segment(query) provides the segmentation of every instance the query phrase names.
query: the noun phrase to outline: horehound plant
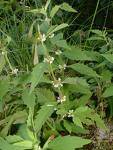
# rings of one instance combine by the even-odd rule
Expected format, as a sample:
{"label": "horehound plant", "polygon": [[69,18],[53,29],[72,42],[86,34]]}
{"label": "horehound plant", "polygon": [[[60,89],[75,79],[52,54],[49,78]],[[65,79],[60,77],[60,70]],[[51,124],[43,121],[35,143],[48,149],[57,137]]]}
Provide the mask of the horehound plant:
{"label": "horehound plant", "polygon": [[[73,150],[79,148],[84,148],[82,147],[94,141],[85,138],[89,133],[88,127],[91,126],[100,129],[104,132],[108,132],[108,129],[101,118],[93,108],[90,101],[93,97],[94,93],[97,97],[99,102],[103,105],[105,97],[109,97],[109,88],[106,89],[103,94],[103,89],[99,88],[104,81],[101,74],[96,70],[99,66],[94,67],[93,65],[98,62],[98,58],[103,58],[106,64],[106,59],[112,62],[111,55],[113,54],[102,54],[83,50],[78,45],[70,46],[64,38],[62,30],[70,26],[66,23],[56,25],[54,19],[55,15],[57,15],[58,11],[67,11],[70,13],[77,13],[69,4],[65,3],[52,7],[50,0],[48,0],[45,5],[40,8],[28,10],[29,15],[34,15],[35,19],[31,25],[28,33],[25,37],[29,42],[29,47],[32,47],[31,56],[32,54],[32,70],[31,72],[28,66],[27,71],[22,72],[20,68],[13,67],[8,56],[8,45],[5,45],[0,49],[1,53],[0,57],[2,58],[5,63],[1,66],[0,91],[0,106],[1,110],[0,133],[0,150],[24,150],[28,149],[35,150],[66,150],[64,149]],[[91,30],[95,34],[87,40],[91,41],[96,39],[105,41],[110,44],[110,39],[107,37],[106,32],[102,32],[97,30]],[[4,41],[6,39],[9,45],[12,39],[5,35]],[[95,92],[97,86],[99,90]],[[101,115],[103,118],[103,109]],[[2,40],[0,44],[4,44]],[[79,137],[83,135],[84,138]],[[3,78],[3,73],[5,74]]]}

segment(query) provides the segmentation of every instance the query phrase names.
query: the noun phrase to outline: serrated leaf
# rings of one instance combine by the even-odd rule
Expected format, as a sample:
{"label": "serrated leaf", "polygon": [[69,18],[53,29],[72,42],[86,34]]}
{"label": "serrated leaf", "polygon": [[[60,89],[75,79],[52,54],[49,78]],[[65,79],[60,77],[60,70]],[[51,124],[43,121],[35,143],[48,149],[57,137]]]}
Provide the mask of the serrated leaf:
{"label": "serrated leaf", "polygon": [[5,140],[1,137],[0,138],[0,149],[3,150],[25,150],[23,149],[22,149],[18,147],[14,146],[10,144]]}
{"label": "serrated leaf", "polygon": [[47,89],[38,89],[36,95],[37,93],[37,101],[41,104],[45,104],[47,102],[55,102],[55,98],[54,94],[51,90]]}
{"label": "serrated leaf", "polygon": [[64,83],[70,84],[81,85],[86,87],[90,87],[89,86],[86,80],[82,78],[78,77],[70,77],[66,78],[63,82]]}
{"label": "serrated leaf", "polygon": [[91,32],[96,34],[100,36],[103,36],[103,32],[101,30],[95,29],[96,30],[91,30]]}
{"label": "serrated leaf", "polygon": [[53,150],[75,150],[75,148],[81,148],[85,145],[91,143],[91,140],[85,139],[79,138],[81,137],[71,136],[66,136],[64,137],[58,137],[54,139],[56,140],[54,140],[48,144],[48,148],[52,149]]}
{"label": "serrated leaf", "polygon": [[35,101],[35,96],[34,92],[30,93],[29,92],[28,88],[27,90],[26,88],[23,92],[22,97],[22,99],[25,105],[27,105],[28,108],[31,108],[32,111],[34,111]]}
{"label": "serrated leaf", "polygon": [[81,121],[81,122],[85,124],[90,125],[94,124],[95,121],[97,126],[97,127],[104,130],[107,130],[107,128],[104,123],[104,122],[97,113],[94,112],[94,110],[89,108],[85,106],[81,107],[79,107],[75,110],[74,115],[75,119],[77,116]]}
{"label": "serrated leaf", "polygon": [[19,147],[21,150],[21,148],[26,150],[27,149],[32,149],[33,147],[33,143],[31,141],[23,140],[25,141],[21,141],[13,144],[15,146]]}
{"label": "serrated leaf", "polygon": [[113,54],[102,54],[102,56],[110,62],[113,63]]}
{"label": "serrated leaf", "polygon": [[113,85],[109,86],[111,87],[107,87],[102,96],[106,98],[112,96],[113,96]]}
{"label": "serrated leaf", "polygon": [[74,124],[82,128],[83,128],[83,126],[81,120],[80,121],[79,117],[74,116],[73,119]]}
{"label": "serrated leaf", "polygon": [[70,48],[67,43],[66,40],[58,40],[60,41],[56,41],[54,44],[59,47],[65,48],[66,49],[70,49]]}
{"label": "serrated leaf", "polygon": [[50,17],[53,18],[58,11],[60,7],[60,5],[57,5],[53,7],[50,13]]}
{"label": "serrated leaf", "polygon": [[51,26],[51,27],[48,31],[48,35],[54,34],[53,33],[58,31],[69,26],[67,25],[69,24],[63,23],[59,25]]}
{"label": "serrated leaf", "polygon": [[75,12],[73,13],[78,12],[76,10],[72,8],[69,4],[64,2],[61,6],[60,8],[63,10],[70,12]]}
{"label": "serrated leaf", "polygon": [[37,112],[37,116],[35,117],[34,124],[34,128],[36,132],[37,133],[38,133],[44,124],[51,115],[53,113],[54,109],[54,105],[45,104],[45,105],[41,107],[41,109]]}
{"label": "serrated leaf", "polygon": [[38,64],[34,67],[32,72],[31,75],[31,85],[30,92],[32,93],[34,89],[40,81],[40,80],[42,77],[46,69],[47,65],[46,63],[40,63]]}
{"label": "serrated leaf", "polygon": [[97,71],[95,71],[91,68],[86,65],[78,63],[76,64],[70,65],[69,67],[78,72],[81,74],[86,75],[92,77],[101,77],[95,72]]}
{"label": "serrated leaf", "polygon": [[71,50],[64,51],[63,54],[64,56],[72,60],[87,60],[91,61],[92,59],[88,56],[86,55],[85,51],[83,51],[79,48],[71,48]]}
{"label": "serrated leaf", "polygon": [[5,138],[8,142],[8,143],[12,144],[10,143],[14,143],[19,142],[24,140],[24,139],[17,135],[10,135]]}

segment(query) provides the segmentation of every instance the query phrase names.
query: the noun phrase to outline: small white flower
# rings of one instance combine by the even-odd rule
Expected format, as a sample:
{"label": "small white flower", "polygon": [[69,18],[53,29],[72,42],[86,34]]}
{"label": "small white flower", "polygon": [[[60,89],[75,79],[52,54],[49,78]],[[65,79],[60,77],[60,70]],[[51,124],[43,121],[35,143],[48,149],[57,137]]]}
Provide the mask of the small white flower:
{"label": "small white flower", "polygon": [[59,55],[63,52],[59,50],[57,51],[55,51],[56,56],[57,55]]}
{"label": "small white flower", "polygon": [[51,64],[53,63],[54,59],[54,57],[49,56],[46,58],[44,58],[44,62]]}
{"label": "small white flower", "polygon": [[54,33],[50,35],[49,34],[49,38],[53,38],[54,37]]}
{"label": "small white flower", "polygon": [[17,74],[18,73],[18,69],[14,68],[16,69],[12,70],[12,74]]}
{"label": "small white flower", "polygon": [[68,115],[68,117],[73,117],[74,116],[73,113],[74,111],[73,110],[69,110]]}
{"label": "small white flower", "polygon": [[46,41],[46,35],[44,34],[41,35],[41,40],[42,42]]}
{"label": "small white flower", "polygon": [[59,96],[58,98],[57,102],[58,100],[58,103],[62,103],[66,101],[66,96],[64,94],[64,96],[60,98]]}
{"label": "small white flower", "polygon": [[5,55],[5,52],[1,51],[3,52],[0,54]]}
{"label": "small white flower", "polygon": [[59,65],[59,69],[64,69],[65,71],[66,67],[66,64],[62,65]]}
{"label": "small white flower", "polygon": [[55,88],[62,87],[63,85],[60,78],[57,79],[59,80],[53,81],[52,82],[52,83]]}

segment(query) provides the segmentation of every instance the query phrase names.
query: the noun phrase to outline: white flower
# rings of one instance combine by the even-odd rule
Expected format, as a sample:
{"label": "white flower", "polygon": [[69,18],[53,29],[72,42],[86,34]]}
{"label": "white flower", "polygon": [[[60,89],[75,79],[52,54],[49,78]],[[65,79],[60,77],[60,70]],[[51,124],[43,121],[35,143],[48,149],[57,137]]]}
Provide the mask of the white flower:
{"label": "white flower", "polygon": [[59,55],[63,52],[59,50],[57,51],[55,51],[56,56],[57,55]]}
{"label": "white flower", "polygon": [[5,55],[5,52],[1,51],[3,52],[0,54]]}
{"label": "white flower", "polygon": [[50,35],[49,34],[49,38],[53,38],[54,37],[54,33]]}
{"label": "white flower", "polygon": [[73,117],[74,116],[73,113],[74,111],[73,110],[69,110],[68,115],[68,117]]}
{"label": "white flower", "polygon": [[51,64],[53,63],[54,59],[54,57],[49,56],[46,58],[44,58],[44,62]]}
{"label": "white flower", "polygon": [[16,69],[12,70],[12,74],[17,74],[18,73],[18,69],[14,68]]}
{"label": "white flower", "polygon": [[46,41],[46,35],[44,34],[41,35],[41,40],[42,42]]}
{"label": "white flower", "polygon": [[62,65],[59,65],[59,69],[64,69],[65,71],[66,67],[66,64]]}
{"label": "white flower", "polygon": [[58,103],[62,103],[66,101],[66,96],[65,95],[60,98],[59,96],[58,99]]}
{"label": "white flower", "polygon": [[57,79],[59,80],[53,81],[52,82],[52,83],[55,88],[62,87],[63,85],[60,78]]}

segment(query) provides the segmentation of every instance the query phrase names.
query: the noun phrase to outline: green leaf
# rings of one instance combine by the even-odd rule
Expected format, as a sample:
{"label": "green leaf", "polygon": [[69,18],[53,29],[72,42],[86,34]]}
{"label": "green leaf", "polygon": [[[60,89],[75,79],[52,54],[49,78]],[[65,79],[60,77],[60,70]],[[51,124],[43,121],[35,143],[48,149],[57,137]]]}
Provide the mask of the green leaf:
{"label": "green leaf", "polygon": [[69,4],[64,2],[61,6],[60,8],[63,10],[70,12],[75,12],[73,13],[78,12],[76,10],[72,8]]}
{"label": "green leaf", "polygon": [[48,31],[48,35],[52,35],[51,34],[60,30],[69,26],[67,25],[69,24],[63,23],[59,25],[51,26],[49,30]]}
{"label": "green leaf", "polygon": [[78,77],[70,77],[66,78],[63,82],[64,83],[70,84],[81,85],[86,87],[90,87],[89,86],[85,79]]}
{"label": "green leaf", "polygon": [[87,40],[92,41],[102,41],[106,40],[102,37],[94,36],[89,37]]}
{"label": "green leaf", "polygon": [[31,141],[23,140],[25,141],[21,141],[13,144],[13,145],[26,150],[27,149],[32,149],[33,147],[33,143]]}
{"label": "green leaf", "polygon": [[78,72],[81,74],[86,75],[92,77],[101,77],[95,72],[97,71],[95,71],[91,68],[86,65],[78,63],[76,64],[70,65],[69,67]]}
{"label": "green leaf", "polygon": [[53,7],[50,13],[50,17],[53,18],[58,11],[60,7],[60,5],[55,5],[57,6]]}
{"label": "green leaf", "polygon": [[26,124],[22,124],[22,126],[21,124],[17,133],[22,139],[29,141],[35,141],[34,133],[31,131],[30,130],[27,126]]}
{"label": "green leaf", "polygon": [[74,116],[73,119],[74,124],[82,128],[83,128],[83,126],[81,120],[80,121],[79,117]]}
{"label": "green leaf", "polygon": [[102,56],[110,62],[113,63],[113,54],[102,54]]}
{"label": "green leaf", "polygon": [[83,123],[87,125],[91,125],[95,123],[96,122],[97,127],[104,130],[107,130],[107,128],[104,123],[104,122],[97,113],[94,112],[94,110],[89,108],[90,107],[84,106],[80,106],[82,107],[79,107],[75,110],[74,115],[75,119],[77,116],[81,121]]}
{"label": "green leaf", "polygon": [[95,115],[93,116],[96,123],[97,127],[103,130],[108,131],[109,130],[106,126],[104,122],[100,117],[99,115],[95,113]]}
{"label": "green leaf", "polygon": [[91,61],[92,59],[88,56],[86,55],[85,51],[83,51],[79,48],[73,48],[75,47],[71,48],[71,50],[64,51],[63,54],[64,56],[72,60],[87,60]]}
{"label": "green leaf", "polygon": [[38,89],[36,93],[37,95],[37,99],[38,103],[43,104],[45,104],[47,102],[55,102],[55,98],[54,94],[51,90],[47,89]]}
{"label": "green leaf", "polygon": [[48,148],[52,149],[53,150],[75,150],[75,148],[81,148],[85,145],[91,143],[91,140],[85,139],[79,138],[81,137],[71,136],[65,136],[63,137],[58,137],[54,140],[48,144]]}
{"label": "green leaf", "polygon": [[112,96],[113,96],[113,85],[109,86],[111,87],[107,87],[102,96],[106,98]]}
{"label": "green leaf", "polygon": [[33,113],[34,110],[35,102],[35,96],[34,92],[30,93],[29,92],[28,88],[27,90],[26,88],[23,92],[22,97],[24,104],[28,106],[28,108],[31,108]]}
{"label": "green leaf", "polygon": [[71,123],[65,120],[64,119],[63,124],[64,126],[69,133],[73,132],[72,131],[72,128]]}
{"label": "green leaf", "polygon": [[10,144],[5,140],[1,137],[0,138],[0,150],[24,150],[20,148]]}
{"label": "green leaf", "polygon": [[30,92],[32,93],[34,89],[40,81],[40,80],[42,77],[46,69],[47,65],[46,63],[40,63],[38,64],[34,67],[32,72],[31,75],[31,87]]}
{"label": "green leaf", "polygon": [[91,30],[91,32],[103,37],[104,34],[102,33],[105,33],[100,30],[96,29],[95,30]]}
{"label": "green leaf", "polygon": [[10,135],[5,138],[8,142],[8,143],[12,144],[13,143],[19,142],[24,140],[24,139],[17,135]]}
{"label": "green leaf", "polygon": [[65,48],[66,49],[70,49],[70,48],[67,43],[66,40],[58,40],[60,41],[56,41],[54,44],[59,47]]}
{"label": "green leaf", "polygon": [[44,104],[38,112],[37,116],[35,117],[34,124],[34,128],[36,132],[37,133],[38,133],[44,124],[51,115],[53,113],[54,109],[54,105],[50,104],[45,104],[45,106]]}
{"label": "green leaf", "polygon": [[46,16],[46,12],[44,8],[39,9],[41,8],[37,9],[33,9],[29,11],[26,12],[28,12],[36,14],[42,14]]}
{"label": "green leaf", "polygon": [[0,80],[0,99],[1,99],[4,97],[2,96],[6,96],[4,95],[8,92],[9,88],[9,80],[7,79],[3,79],[5,80]]}

